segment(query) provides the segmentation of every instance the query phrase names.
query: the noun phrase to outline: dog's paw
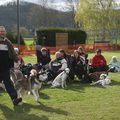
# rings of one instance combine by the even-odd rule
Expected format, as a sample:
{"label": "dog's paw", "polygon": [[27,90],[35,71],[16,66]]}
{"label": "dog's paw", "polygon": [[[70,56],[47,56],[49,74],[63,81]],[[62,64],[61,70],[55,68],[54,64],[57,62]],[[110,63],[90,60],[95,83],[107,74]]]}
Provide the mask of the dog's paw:
{"label": "dog's paw", "polygon": [[40,101],[40,99],[38,98],[35,100],[38,104]]}
{"label": "dog's paw", "polygon": [[93,82],[89,84],[92,86],[93,85],[97,85],[95,84],[97,83]]}
{"label": "dog's paw", "polygon": [[32,92],[28,91],[28,95],[31,95],[31,93]]}

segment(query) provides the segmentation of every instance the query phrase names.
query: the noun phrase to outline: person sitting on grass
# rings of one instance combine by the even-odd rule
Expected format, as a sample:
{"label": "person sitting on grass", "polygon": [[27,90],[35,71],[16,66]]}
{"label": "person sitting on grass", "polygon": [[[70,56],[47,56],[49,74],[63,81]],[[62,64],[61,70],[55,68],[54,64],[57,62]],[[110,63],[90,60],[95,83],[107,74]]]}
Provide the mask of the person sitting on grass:
{"label": "person sitting on grass", "polygon": [[101,53],[101,49],[97,49],[96,52],[95,56],[94,56],[91,61],[91,65],[92,69],[91,67],[90,72],[94,72],[107,71],[108,69],[107,63],[105,58]]}
{"label": "person sitting on grass", "polygon": [[41,67],[41,66],[45,68],[46,70],[48,67],[49,63],[51,60],[50,55],[50,51],[46,48],[45,47],[41,48],[41,49],[36,51],[37,53],[37,61],[38,67],[42,68]]}
{"label": "person sitting on grass", "polygon": [[[79,51],[78,50],[74,50],[74,52],[72,58],[73,59],[71,64],[72,64],[73,71],[74,75],[78,75],[77,76],[80,80],[83,80],[83,76],[86,74],[85,65],[85,58],[84,60],[82,59],[81,58],[79,54]],[[81,81],[81,82],[82,82],[83,81]]]}
{"label": "person sitting on grass", "polygon": [[62,55],[62,56],[67,62],[68,67],[70,70],[69,79],[67,79],[67,82],[70,83],[74,80],[74,74],[73,67],[71,63],[72,63],[73,58],[70,53],[66,53],[63,49],[59,49],[59,51]]}
{"label": "person sitting on grass", "polygon": [[56,52],[55,55],[55,59],[50,62],[49,64],[49,68],[48,73],[49,71],[48,77],[48,81],[50,81],[54,79],[54,78],[68,67],[67,62],[62,56],[63,55],[59,52]]}
{"label": "person sitting on grass", "polygon": [[109,66],[109,71],[112,72],[120,72],[120,60],[119,62],[116,56],[113,56],[108,66]]}
{"label": "person sitting on grass", "polygon": [[16,68],[20,68],[18,69],[22,68],[25,64],[25,63],[22,57],[19,53],[19,49],[18,48],[14,48],[15,51],[18,57],[18,62],[16,63],[15,61],[14,66]]}
{"label": "person sitting on grass", "polygon": [[85,49],[84,51],[83,47],[79,46],[81,47],[78,47],[79,55],[85,57],[86,60],[88,56],[88,54],[86,54]]}

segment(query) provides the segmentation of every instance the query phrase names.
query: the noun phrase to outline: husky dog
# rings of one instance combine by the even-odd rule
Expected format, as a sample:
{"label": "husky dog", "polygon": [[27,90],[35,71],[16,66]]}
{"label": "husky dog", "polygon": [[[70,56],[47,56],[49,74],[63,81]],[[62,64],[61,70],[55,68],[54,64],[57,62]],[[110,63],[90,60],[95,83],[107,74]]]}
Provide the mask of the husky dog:
{"label": "husky dog", "polygon": [[67,68],[57,76],[52,83],[52,87],[60,87],[61,86],[63,88],[67,87],[66,86],[66,80],[69,74],[70,70],[71,69]]}
{"label": "husky dog", "polygon": [[30,88],[33,95],[36,101],[38,101],[40,97],[39,92],[40,87],[41,89],[42,84],[43,83],[39,80],[37,71],[34,69],[33,68],[30,72],[30,80],[29,78],[30,84]]}
{"label": "husky dog", "polygon": [[18,69],[13,69],[15,70],[10,70],[10,78],[12,83],[13,83],[19,97],[23,96],[22,95],[21,93],[26,90],[29,90],[29,86],[27,78],[25,78],[21,71]]}
{"label": "husky dog", "polygon": [[46,74],[42,72],[43,73],[38,73],[37,70],[33,69],[30,71],[30,75],[26,77],[24,76],[20,70],[11,70],[11,80],[13,83],[17,91],[19,97],[23,96],[21,95],[23,91],[28,91],[28,93],[31,93],[31,91],[36,101],[38,101],[40,97],[39,94],[39,89],[40,89],[42,85],[42,81],[43,83],[47,78],[47,74]]}
{"label": "husky dog", "polygon": [[99,84],[103,86],[103,87],[107,87],[105,86],[108,85],[111,83],[111,79],[109,78],[107,74],[101,74],[99,80],[98,81],[91,84],[92,85]]}

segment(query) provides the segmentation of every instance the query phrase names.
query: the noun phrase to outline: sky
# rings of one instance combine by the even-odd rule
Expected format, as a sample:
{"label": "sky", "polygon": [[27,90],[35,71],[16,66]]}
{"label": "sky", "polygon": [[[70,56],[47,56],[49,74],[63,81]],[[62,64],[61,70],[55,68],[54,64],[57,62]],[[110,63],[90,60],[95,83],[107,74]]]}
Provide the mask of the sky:
{"label": "sky", "polygon": [[[54,0],[54,2],[51,2],[49,3],[49,7],[54,7],[59,10],[63,9],[65,6],[64,0]],[[0,0],[0,5],[2,5],[8,3],[9,2],[17,1],[17,0]],[[38,3],[38,1],[40,1],[40,0],[19,0],[19,1],[26,1],[27,2],[29,1],[29,2],[32,2],[32,3]],[[39,3],[40,3],[40,2]]]}
{"label": "sky", "polygon": [[[65,3],[64,2],[65,0],[54,0],[54,2],[51,2],[49,4],[50,7],[54,7],[57,8],[59,10],[63,9],[65,7]],[[17,1],[17,0],[0,0],[0,5],[4,4],[9,2],[12,2],[12,1]],[[28,1],[33,3],[38,3],[38,1],[40,1],[40,0],[19,0],[19,1],[27,1],[28,2]],[[120,0],[116,0],[119,5],[119,7],[118,8],[120,8]],[[40,2],[39,3],[40,3]]]}
{"label": "sky", "polygon": [[[52,4],[59,5],[64,3],[63,0],[54,0],[54,3],[50,3]],[[0,5],[3,4],[14,1],[18,1],[16,0],[0,0]],[[37,2],[41,0],[18,0],[21,1],[28,1],[26,2],[30,1],[29,2],[37,3],[39,3]]]}

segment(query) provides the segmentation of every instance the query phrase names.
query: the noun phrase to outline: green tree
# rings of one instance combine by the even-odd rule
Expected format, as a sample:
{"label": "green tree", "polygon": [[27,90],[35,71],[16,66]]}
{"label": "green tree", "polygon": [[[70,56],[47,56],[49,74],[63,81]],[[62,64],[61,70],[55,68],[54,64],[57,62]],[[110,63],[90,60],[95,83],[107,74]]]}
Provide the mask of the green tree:
{"label": "green tree", "polygon": [[117,28],[118,26],[118,21],[120,21],[120,17],[117,16],[119,16],[118,14],[118,10],[115,9],[115,7],[116,3],[117,5],[116,0],[80,0],[80,4],[78,6],[75,18],[76,21],[79,25],[81,27],[84,29],[91,29],[97,31],[101,30],[102,36],[102,40],[105,40],[106,34],[105,36],[105,32],[107,29],[110,33],[110,31],[112,28]]}

